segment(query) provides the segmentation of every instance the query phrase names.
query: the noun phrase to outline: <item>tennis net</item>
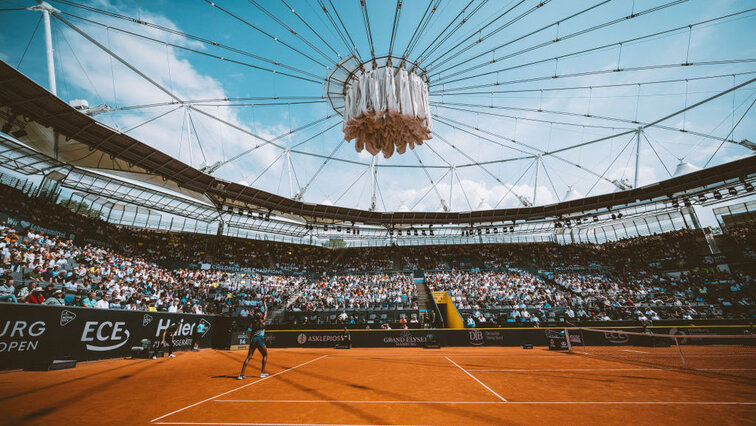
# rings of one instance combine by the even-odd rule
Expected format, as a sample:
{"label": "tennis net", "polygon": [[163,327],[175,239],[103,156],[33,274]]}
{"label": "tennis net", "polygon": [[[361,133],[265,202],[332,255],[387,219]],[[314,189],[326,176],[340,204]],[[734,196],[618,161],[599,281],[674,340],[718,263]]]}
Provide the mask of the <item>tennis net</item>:
{"label": "tennis net", "polygon": [[683,332],[664,334],[606,329],[578,328],[565,330],[568,349],[571,353],[592,357],[612,360],[618,362],[659,367],[708,370],[756,370],[748,367],[756,367],[756,335],[744,334],[719,335],[711,334],[690,334]]}

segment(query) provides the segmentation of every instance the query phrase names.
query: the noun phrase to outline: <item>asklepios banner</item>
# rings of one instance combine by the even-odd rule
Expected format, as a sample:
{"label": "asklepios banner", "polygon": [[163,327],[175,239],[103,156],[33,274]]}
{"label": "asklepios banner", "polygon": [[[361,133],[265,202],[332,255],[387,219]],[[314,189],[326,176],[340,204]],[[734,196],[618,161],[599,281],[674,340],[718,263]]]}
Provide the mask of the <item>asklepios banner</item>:
{"label": "asklepios banner", "polygon": [[[0,304],[0,369],[22,368],[29,363],[44,362],[55,359],[70,359],[81,361],[128,356],[133,346],[140,346],[142,339],[157,340],[172,323],[179,324],[174,339],[176,351],[190,349],[195,333],[200,339],[200,346],[206,347],[210,346],[215,317],[189,314],[174,314],[153,312],[108,310],[37,305],[11,304]],[[204,329],[199,334],[197,326],[203,323]]]}
{"label": "asklepios banner", "polygon": [[[422,347],[430,343],[437,343],[443,346],[519,346],[525,344],[532,344],[536,346],[552,346],[556,340],[564,340],[569,336],[570,344],[575,345],[607,346],[618,345],[642,345],[650,343],[647,336],[628,335],[624,331],[639,332],[638,328],[614,329],[598,332],[582,333],[578,330],[572,330],[566,336],[563,329],[536,328],[474,329],[453,330],[447,329],[380,330],[368,330],[354,329],[350,330],[352,345],[356,347]],[[270,330],[266,332],[266,344],[271,347],[332,347],[341,341],[342,330],[300,330],[296,331]],[[722,340],[706,339],[696,336],[715,335],[742,336],[746,328],[741,326],[695,327],[684,327],[654,327],[655,334],[679,336],[678,342],[682,345],[729,344],[751,344],[738,337]]]}

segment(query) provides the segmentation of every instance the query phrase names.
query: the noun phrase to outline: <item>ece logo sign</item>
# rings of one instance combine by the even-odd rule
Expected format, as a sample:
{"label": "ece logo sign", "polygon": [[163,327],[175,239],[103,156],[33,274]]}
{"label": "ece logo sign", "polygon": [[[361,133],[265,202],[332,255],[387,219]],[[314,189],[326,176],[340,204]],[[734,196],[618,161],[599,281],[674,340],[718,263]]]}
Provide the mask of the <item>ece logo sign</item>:
{"label": "ece logo sign", "polygon": [[89,321],[85,323],[81,338],[81,342],[93,342],[86,345],[87,350],[101,352],[114,350],[124,345],[128,342],[130,335],[129,331],[125,328],[126,322],[116,322],[106,321],[102,322],[94,321]]}
{"label": "ece logo sign", "polygon": [[626,343],[630,340],[630,336],[620,331],[612,331],[610,332],[604,332],[604,336],[607,341],[613,344],[622,344]]}

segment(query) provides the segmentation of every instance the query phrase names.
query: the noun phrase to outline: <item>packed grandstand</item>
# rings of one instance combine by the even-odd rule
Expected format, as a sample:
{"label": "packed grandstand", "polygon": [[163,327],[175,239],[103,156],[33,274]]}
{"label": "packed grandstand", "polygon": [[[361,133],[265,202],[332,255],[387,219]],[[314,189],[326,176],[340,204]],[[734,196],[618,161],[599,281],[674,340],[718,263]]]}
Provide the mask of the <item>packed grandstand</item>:
{"label": "packed grandstand", "polygon": [[[751,266],[756,258],[756,221],[728,227],[714,241],[733,266],[746,267],[746,272],[719,269],[712,265],[711,249],[701,230],[683,230],[598,244],[574,244],[538,243],[331,249],[228,237],[207,238],[196,234],[152,231],[118,226],[80,214],[48,200],[28,196],[20,190],[5,185],[0,188],[2,211],[7,217],[0,230],[2,254],[0,297],[20,303],[38,303],[95,308],[215,314],[246,318],[265,300],[277,315],[271,317],[271,326],[321,327],[330,326],[411,328],[440,326],[420,313],[417,294],[437,290],[448,292],[469,327],[526,326],[565,322],[577,324],[595,321],[684,320],[753,318],[756,295]],[[425,282],[414,283],[410,272],[425,269]],[[217,269],[201,267],[210,258]]]}

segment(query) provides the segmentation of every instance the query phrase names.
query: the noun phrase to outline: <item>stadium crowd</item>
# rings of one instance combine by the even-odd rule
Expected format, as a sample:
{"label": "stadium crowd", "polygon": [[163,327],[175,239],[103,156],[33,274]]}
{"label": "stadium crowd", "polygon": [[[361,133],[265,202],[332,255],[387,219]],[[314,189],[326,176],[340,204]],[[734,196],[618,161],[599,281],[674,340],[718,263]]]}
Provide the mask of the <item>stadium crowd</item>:
{"label": "stadium crowd", "polygon": [[416,306],[417,299],[415,285],[410,276],[399,274],[368,274],[364,275],[351,275],[327,277],[319,280],[315,279],[299,289],[299,294],[290,307],[292,311],[313,311],[327,309],[331,310],[388,308],[401,309],[405,307]]}
{"label": "stadium crowd", "polygon": [[[302,278],[248,274],[231,274],[221,271],[199,270],[181,270],[169,271],[141,258],[122,255],[111,249],[91,245],[77,246],[70,240],[45,234],[31,229],[24,232],[17,232],[13,227],[3,224],[0,228],[0,253],[2,257],[0,298],[18,302],[116,309],[197,313],[246,312],[265,298],[273,308],[282,304]],[[13,276],[20,274],[29,283],[16,288]]]}
{"label": "stadium crowd", "polygon": [[[554,243],[492,244],[452,246],[388,247],[328,250],[324,248],[183,233],[172,233],[115,226],[97,218],[82,215],[42,198],[30,197],[12,187],[0,186],[0,210],[22,222],[0,226],[0,301],[54,304],[100,308],[224,314],[249,316],[263,297],[272,308],[289,312],[335,312],[340,322],[348,322],[357,310],[417,310],[418,290],[410,277],[399,272],[416,269],[437,270],[426,277],[430,289],[447,291],[472,326],[490,322],[539,322],[555,320],[555,313],[569,321],[683,318],[694,319],[748,316],[755,299],[753,277],[743,273],[722,271],[706,266],[707,245],[701,233],[685,230],[598,244],[559,245]],[[728,228],[722,237],[726,247],[754,248],[756,226],[753,222]],[[244,273],[188,267],[171,267],[171,261],[197,265],[212,258],[212,264],[248,268]],[[654,264],[683,269],[683,273],[662,273]],[[38,224],[53,232],[44,232],[28,224]]]}

